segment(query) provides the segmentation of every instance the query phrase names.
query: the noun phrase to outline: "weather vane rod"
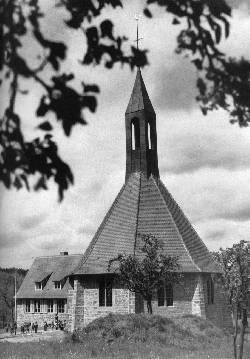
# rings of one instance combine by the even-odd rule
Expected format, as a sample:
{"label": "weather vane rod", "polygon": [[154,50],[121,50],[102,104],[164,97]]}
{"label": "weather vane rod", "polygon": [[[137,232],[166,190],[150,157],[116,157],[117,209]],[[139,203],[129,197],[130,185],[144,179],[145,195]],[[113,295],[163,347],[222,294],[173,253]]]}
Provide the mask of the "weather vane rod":
{"label": "weather vane rod", "polygon": [[139,48],[139,44],[138,46],[139,41],[143,39],[143,37],[139,38],[139,27],[138,25],[141,15],[137,14],[135,15],[135,19],[137,23],[137,36],[135,41],[136,43],[137,51]]}

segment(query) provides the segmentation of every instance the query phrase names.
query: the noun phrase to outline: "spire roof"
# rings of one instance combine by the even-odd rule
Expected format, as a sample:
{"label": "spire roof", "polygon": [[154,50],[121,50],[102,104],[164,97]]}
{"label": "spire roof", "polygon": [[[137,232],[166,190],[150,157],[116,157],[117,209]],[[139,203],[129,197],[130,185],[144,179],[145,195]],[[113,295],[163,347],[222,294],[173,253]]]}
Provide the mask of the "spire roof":
{"label": "spire roof", "polygon": [[149,179],[142,173],[133,173],[121,190],[96,233],[74,274],[96,274],[107,273],[107,269],[109,260],[115,257],[120,253],[133,254],[138,248],[139,234],[151,234],[157,237],[163,244],[163,252],[166,254],[179,257],[179,262],[182,272],[195,272],[216,273],[220,271],[214,262],[208,250],[184,214],[171,195],[160,180],[156,180],[152,175]]}
{"label": "spire roof", "polygon": [[138,68],[136,77],[134,85],[130,99],[126,110],[126,114],[139,111],[141,110],[145,110],[150,112],[155,113],[152,105],[147,92],[141,73],[140,68]]}

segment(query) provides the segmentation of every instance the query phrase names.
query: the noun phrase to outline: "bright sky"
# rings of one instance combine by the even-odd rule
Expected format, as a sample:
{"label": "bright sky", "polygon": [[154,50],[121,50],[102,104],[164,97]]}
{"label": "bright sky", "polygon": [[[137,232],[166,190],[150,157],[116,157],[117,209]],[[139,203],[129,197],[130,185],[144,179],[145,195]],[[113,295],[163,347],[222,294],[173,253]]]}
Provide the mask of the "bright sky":
{"label": "bright sky", "polygon": [[[209,249],[212,250],[227,246],[242,239],[249,239],[250,225],[250,129],[242,129],[229,124],[228,115],[222,111],[213,112],[205,118],[201,113],[195,100],[196,91],[195,87],[196,75],[188,60],[174,53],[178,28],[171,25],[171,18],[164,13],[159,13],[151,20],[142,18],[140,25],[140,33],[144,38],[141,46],[148,48],[150,65],[141,72],[157,116],[158,148],[160,175],[166,186],[183,210]],[[61,155],[72,168],[75,178],[75,185],[65,193],[65,200],[59,205],[56,186],[51,182],[49,191],[31,192],[13,190],[9,192],[1,186],[0,221],[0,267],[15,266],[28,268],[36,256],[57,254],[64,249],[72,253],[83,253],[117,194],[124,181],[125,169],[125,130],[124,115],[134,83],[135,73],[131,73],[129,69],[117,66],[111,71],[98,67],[80,67],[77,61],[83,57],[84,45],[80,32],[71,31],[63,27],[63,11],[61,18],[50,8],[43,28],[55,38],[66,41],[69,48],[69,60],[64,66],[64,71],[77,71],[77,85],[83,80],[98,83],[101,88],[97,112],[93,115],[87,113],[88,127],[75,127],[70,138],[65,138],[60,127],[56,127],[56,137],[60,146]],[[231,36],[223,45],[223,49],[232,56],[250,58],[250,5],[245,1],[229,0],[235,7],[231,24]],[[34,113],[39,100],[40,90],[34,85],[30,90],[30,95],[21,97],[17,105],[17,109],[25,120],[23,128],[28,139],[39,133],[34,129],[41,120],[36,119]],[[136,35],[136,24],[134,20],[134,14],[141,11],[143,1],[137,0],[132,2],[127,0],[124,10],[118,10],[112,15],[115,22],[117,33],[126,34],[132,43]],[[33,47],[26,43],[26,50],[31,59],[35,52]],[[45,0],[43,5],[49,7],[49,0]],[[27,84],[23,83],[23,89],[27,89]]]}

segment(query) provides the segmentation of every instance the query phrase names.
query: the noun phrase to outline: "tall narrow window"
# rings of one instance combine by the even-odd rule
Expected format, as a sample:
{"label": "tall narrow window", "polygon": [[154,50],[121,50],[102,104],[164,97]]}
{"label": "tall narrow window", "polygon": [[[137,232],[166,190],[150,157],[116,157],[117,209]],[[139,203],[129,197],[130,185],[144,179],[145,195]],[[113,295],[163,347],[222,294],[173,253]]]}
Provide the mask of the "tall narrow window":
{"label": "tall narrow window", "polygon": [[169,306],[173,306],[173,287],[171,283],[167,283],[166,288],[166,305]]}
{"label": "tall narrow window", "polygon": [[26,312],[30,312],[31,311],[30,300],[26,300],[25,310]]}
{"label": "tall narrow window", "polygon": [[112,282],[111,280],[107,280],[106,283],[106,306],[112,306]]}
{"label": "tall narrow window", "polygon": [[112,279],[110,279],[102,278],[99,282],[99,306],[112,306]]}
{"label": "tall narrow window", "polygon": [[47,309],[48,313],[53,313],[53,300],[47,300]]}
{"label": "tall narrow window", "polygon": [[34,303],[34,309],[35,313],[40,313],[41,309],[40,302],[40,300],[35,300]]}
{"label": "tall narrow window", "polygon": [[131,125],[132,145],[132,149],[134,150],[140,148],[140,132],[139,119],[136,118],[132,120]]}
{"label": "tall narrow window", "polygon": [[164,306],[165,297],[164,294],[164,284],[162,284],[158,289],[157,293],[158,297],[158,306]]}
{"label": "tall narrow window", "polygon": [[152,148],[151,145],[151,127],[149,123],[148,124],[147,132],[148,136],[148,148],[151,149]]}
{"label": "tall narrow window", "polygon": [[58,300],[57,303],[57,312],[60,313],[64,313],[65,311],[65,304],[66,302],[63,298],[62,300]]}
{"label": "tall narrow window", "polygon": [[212,279],[210,277],[207,281],[207,300],[208,304],[214,304],[214,284]]}
{"label": "tall narrow window", "polygon": [[105,306],[105,279],[101,279],[103,280],[100,280],[99,285],[99,306]]}

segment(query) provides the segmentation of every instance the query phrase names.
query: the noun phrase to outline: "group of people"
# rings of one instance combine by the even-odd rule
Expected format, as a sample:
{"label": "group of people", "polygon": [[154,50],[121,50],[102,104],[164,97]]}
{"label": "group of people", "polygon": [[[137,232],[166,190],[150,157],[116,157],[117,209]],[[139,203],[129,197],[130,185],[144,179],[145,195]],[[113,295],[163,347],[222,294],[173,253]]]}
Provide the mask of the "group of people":
{"label": "group of people", "polygon": [[5,328],[5,329],[7,333],[10,332],[11,334],[15,334],[16,335],[17,328],[17,324],[15,320],[14,322],[10,323],[12,324],[8,323]]}
{"label": "group of people", "polygon": [[[50,323],[47,323],[47,321],[44,321],[43,326],[43,330],[46,331],[49,329],[64,330],[66,329],[66,324],[67,324],[66,320],[63,321],[58,319],[58,315],[56,314],[55,316],[55,320]],[[33,333],[37,333],[38,331],[38,325],[37,321],[33,323],[29,322],[25,322],[21,324],[20,329],[21,334]],[[8,323],[5,328],[6,332],[9,332],[16,335],[17,331],[17,323],[15,322],[10,323],[12,324]]]}
{"label": "group of people", "polygon": [[25,322],[21,324],[20,329],[22,334],[29,333],[30,331],[34,333],[37,333],[38,329],[38,323],[36,322],[31,324],[31,322]]}

